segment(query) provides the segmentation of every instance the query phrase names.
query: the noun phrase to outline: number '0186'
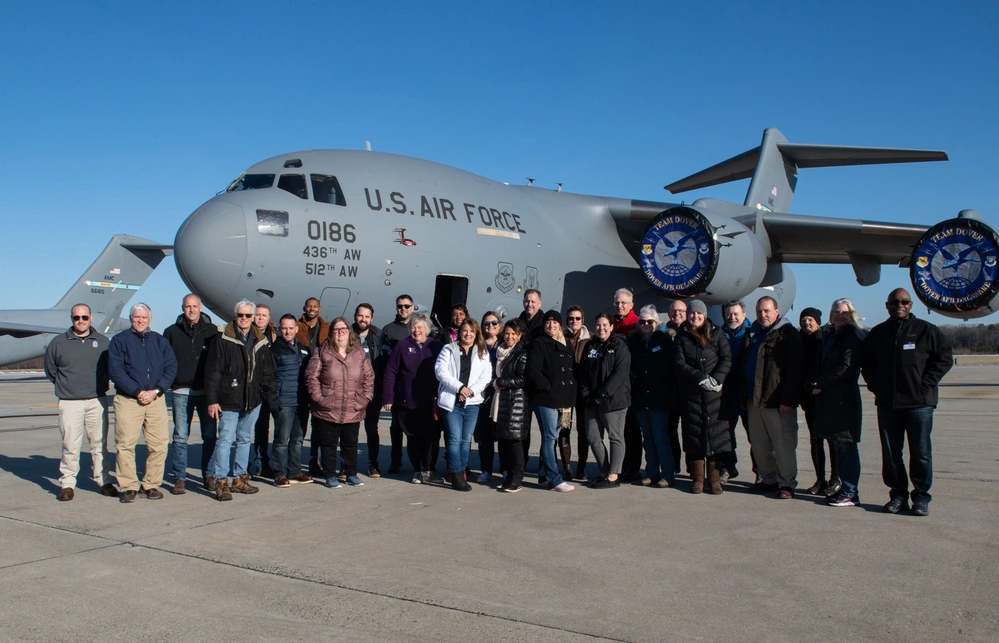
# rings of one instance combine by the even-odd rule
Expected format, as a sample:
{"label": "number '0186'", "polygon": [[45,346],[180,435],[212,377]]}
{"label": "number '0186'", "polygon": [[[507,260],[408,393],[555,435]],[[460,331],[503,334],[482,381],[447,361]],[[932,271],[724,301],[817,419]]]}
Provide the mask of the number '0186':
{"label": "number '0186'", "polygon": [[356,230],[354,224],[346,224],[342,226],[337,222],[330,222],[328,223],[311,220],[308,223],[308,235],[310,239],[337,242],[343,241],[347,243],[354,243],[356,240]]}

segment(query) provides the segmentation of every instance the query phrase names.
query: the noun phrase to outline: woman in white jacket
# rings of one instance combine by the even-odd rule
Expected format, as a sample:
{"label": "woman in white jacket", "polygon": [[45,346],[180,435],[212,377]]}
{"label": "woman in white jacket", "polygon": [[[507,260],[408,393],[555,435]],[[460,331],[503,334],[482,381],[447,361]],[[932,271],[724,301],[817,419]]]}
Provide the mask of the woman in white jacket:
{"label": "woman in white jacket", "polygon": [[458,328],[458,340],[445,346],[440,353],[435,364],[435,373],[439,382],[438,405],[443,412],[445,427],[448,466],[452,487],[461,491],[471,491],[470,487],[464,477],[472,439],[484,390],[490,383],[492,375],[488,350],[485,345],[480,328],[474,319],[466,318]]}

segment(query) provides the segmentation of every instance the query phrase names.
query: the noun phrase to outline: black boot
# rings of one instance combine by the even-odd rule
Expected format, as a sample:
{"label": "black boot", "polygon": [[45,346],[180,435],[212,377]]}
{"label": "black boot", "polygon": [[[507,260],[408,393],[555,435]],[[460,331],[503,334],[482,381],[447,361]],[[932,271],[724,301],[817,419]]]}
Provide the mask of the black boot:
{"label": "black boot", "polygon": [[449,473],[452,489],[459,491],[467,492],[472,490],[471,486],[467,483],[464,472],[453,472]]}
{"label": "black boot", "polygon": [[560,435],[558,439],[558,450],[562,461],[563,473],[563,478],[568,481],[574,480],[571,464],[572,449],[568,434],[564,436]]}

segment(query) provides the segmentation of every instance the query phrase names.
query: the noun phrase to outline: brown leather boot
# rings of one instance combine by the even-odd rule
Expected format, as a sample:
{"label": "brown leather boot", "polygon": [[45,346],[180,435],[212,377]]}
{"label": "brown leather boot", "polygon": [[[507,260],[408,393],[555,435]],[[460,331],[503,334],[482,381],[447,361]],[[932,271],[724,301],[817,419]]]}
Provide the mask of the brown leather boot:
{"label": "brown leather boot", "polygon": [[216,498],[220,501],[232,501],[232,495],[230,491],[229,482],[227,478],[223,478],[215,481],[215,490]]}
{"label": "brown leather boot", "polygon": [[703,493],[704,483],[705,464],[703,459],[698,459],[696,460],[689,460],[687,464],[693,481],[691,492],[694,494],[699,494]]}
{"label": "brown leather boot", "polygon": [[571,464],[572,449],[569,438],[559,436],[558,441],[559,452],[562,462],[563,470],[562,474],[564,479],[570,481],[574,480]]}
{"label": "brown leather boot", "polygon": [[236,478],[233,479],[231,488],[233,492],[245,494],[255,494],[260,490],[256,487],[250,484],[250,474],[243,474]]}
{"label": "brown leather boot", "polygon": [[706,467],[707,469],[707,478],[709,485],[709,493],[716,495],[723,494],[723,489],[720,480],[720,471],[717,462],[708,459]]}
{"label": "brown leather boot", "polygon": [[204,475],[203,477],[205,489],[210,492],[216,492],[216,484],[215,477],[210,475]]}

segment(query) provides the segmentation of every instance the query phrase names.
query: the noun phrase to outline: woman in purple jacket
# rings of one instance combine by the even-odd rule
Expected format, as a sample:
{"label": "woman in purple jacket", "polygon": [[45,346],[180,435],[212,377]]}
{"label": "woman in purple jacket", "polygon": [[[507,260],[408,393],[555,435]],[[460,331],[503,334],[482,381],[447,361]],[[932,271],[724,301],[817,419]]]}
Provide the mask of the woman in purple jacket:
{"label": "woman in purple jacket", "polygon": [[414,468],[413,483],[418,484],[430,481],[431,474],[434,470],[433,448],[440,440],[440,425],[433,416],[438,384],[434,371],[436,360],[444,345],[430,336],[431,323],[428,316],[424,314],[413,315],[410,330],[410,336],[398,342],[393,349],[386,366],[383,382],[383,400],[388,400],[383,409],[390,412],[395,405],[399,424],[407,438],[407,451]]}

